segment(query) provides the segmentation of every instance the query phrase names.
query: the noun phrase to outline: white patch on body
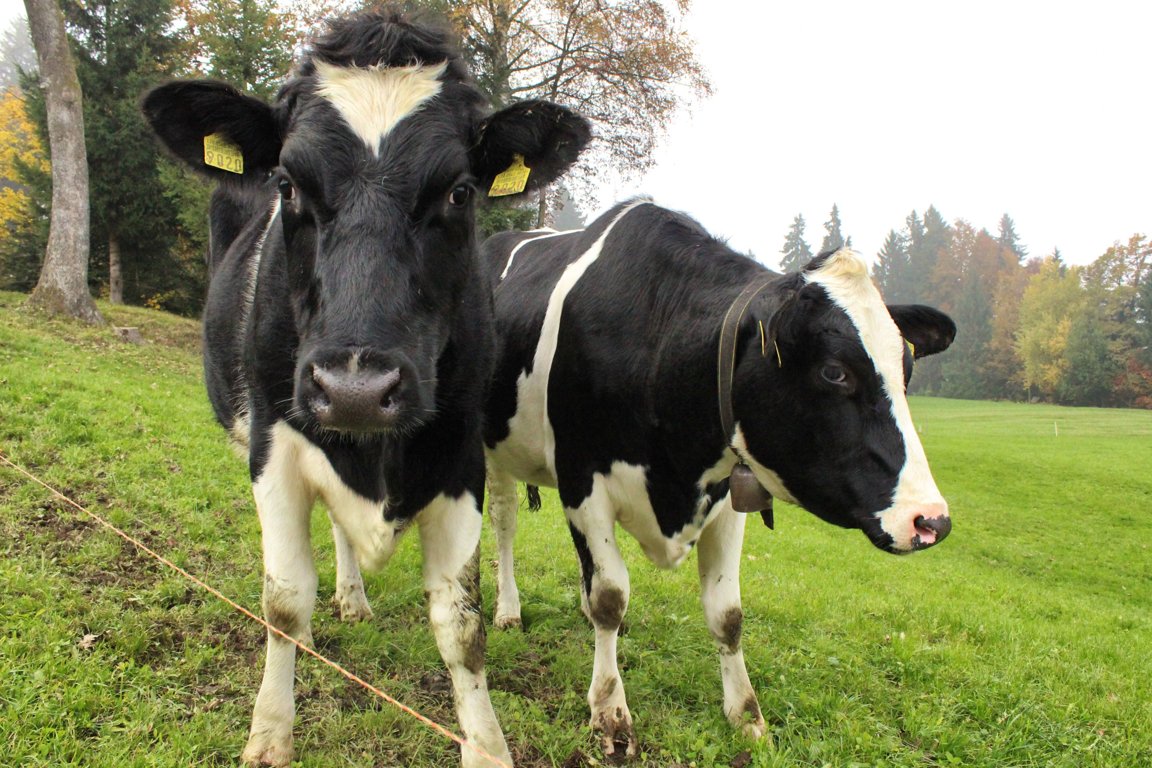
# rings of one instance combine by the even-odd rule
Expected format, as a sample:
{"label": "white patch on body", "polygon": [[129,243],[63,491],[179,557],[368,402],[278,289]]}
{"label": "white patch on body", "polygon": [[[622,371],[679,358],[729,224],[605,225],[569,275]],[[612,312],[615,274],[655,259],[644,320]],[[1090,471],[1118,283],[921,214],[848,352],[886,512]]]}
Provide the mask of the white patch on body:
{"label": "white patch on body", "polygon": [[659,567],[669,569],[678,567],[688,555],[704,529],[713,519],[715,510],[709,508],[707,502],[697,510],[693,520],[671,537],[666,536],[661,530],[647,491],[647,472],[645,468],[621,462],[614,462],[608,475],[595,474],[595,481],[601,484],[608,501],[614,511],[616,521],[635,538],[649,559]]}
{"label": "white patch on body", "polygon": [[331,102],[351,129],[377,157],[381,140],[401,121],[439,93],[442,85],[439,79],[447,68],[447,62],[429,66],[420,64],[407,67],[338,67],[317,60],[316,64],[317,82],[316,93]]}
{"label": "white patch on body", "polygon": [[[384,521],[384,513],[387,502],[378,502],[365,498],[348,487],[339,477],[321,449],[284,422],[277,422],[271,429],[272,452],[281,449],[292,457],[287,470],[299,476],[312,492],[314,498],[318,496],[324,499],[334,525],[340,528],[362,566],[372,569],[380,568],[390,558],[405,527],[405,523]],[[274,469],[270,460],[257,480],[257,485],[262,484]]]}
{"label": "white patch on body", "polygon": [[[566,267],[550,295],[533,361],[532,374],[521,373],[517,381],[517,411],[509,421],[509,437],[489,451],[489,455],[501,469],[527,482],[552,487],[557,485],[555,462],[555,435],[548,417],[547,393],[552,363],[555,355],[565,299],[587,270],[599,257],[605,241],[617,223],[634,208],[651,202],[639,199],[622,210],[589,249]],[[559,236],[567,233],[555,233],[544,237]]]}
{"label": "white patch on body", "polygon": [[516,244],[511,250],[505,266],[499,278],[502,281],[506,278],[512,266],[514,260],[520,249],[529,243],[561,235],[572,234],[583,230],[573,230],[561,232],[549,229],[532,230],[532,232],[541,232],[541,236],[526,239]]}
{"label": "white patch on body", "polygon": [[844,311],[856,328],[866,351],[881,377],[895,423],[902,435],[906,454],[905,463],[899,475],[892,506],[877,513],[882,529],[892,537],[897,550],[910,550],[915,532],[914,520],[926,509],[932,509],[935,515],[947,516],[947,505],[932,476],[926,456],[914,425],[905,393],[903,370],[904,341],[879,292],[869,277],[866,265],[854,252],[845,249],[834,254],[818,270],[804,275],[807,282],[821,285],[836,305]]}

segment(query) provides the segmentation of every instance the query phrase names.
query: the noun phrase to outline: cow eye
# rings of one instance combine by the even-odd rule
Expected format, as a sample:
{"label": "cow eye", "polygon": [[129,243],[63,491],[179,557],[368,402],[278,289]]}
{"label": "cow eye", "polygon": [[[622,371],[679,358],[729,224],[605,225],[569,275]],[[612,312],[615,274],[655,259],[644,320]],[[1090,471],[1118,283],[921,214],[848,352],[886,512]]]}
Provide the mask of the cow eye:
{"label": "cow eye", "polygon": [[295,199],[296,193],[295,186],[287,179],[281,179],[278,184],[278,190],[283,200],[288,201]]}
{"label": "cow eye", "polygon": [[453,188],[449,195],[448,201],[451,206],[459,208],[467,204],[471,197],[472,191],[470,186],[461,184]]}
{"label": "cow eye", "polygon": [[837,386],[845,386],[848,382],[848,374],[844,367],[836,364],[825,364],[820,371],[820,375],[823,380],[828,383]]}

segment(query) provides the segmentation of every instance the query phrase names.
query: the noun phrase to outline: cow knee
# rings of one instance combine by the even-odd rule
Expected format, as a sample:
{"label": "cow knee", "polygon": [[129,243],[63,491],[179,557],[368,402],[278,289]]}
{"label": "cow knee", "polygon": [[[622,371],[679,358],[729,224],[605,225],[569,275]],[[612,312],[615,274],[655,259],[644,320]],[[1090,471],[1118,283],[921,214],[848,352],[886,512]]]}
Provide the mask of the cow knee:
{"label": "cow knee", "polygon": [[486,644],[486,632],[481,616],[481,598],[479,588],[479,550],[475,554],[456,579],[437,589],[428,592],[430,624],[438,642],[443,660],[448,667],[462,666],[471,672],[478,674],[483,670]]}
{"label": "cow knee", "polygon": [[738,606],[733,606],[714,614],[707,615],[707,623],[711,634],[721,652],[729,654],[737,652],[740,648],[742,632],[743,616],[742,609]]}
{"label": "cow knee", "polygon": [[589,611],[590,617],[596,627],[604,629],[618,629],[622,622],[627,609],[628,595],[624,590],[615,585],[604,585],[594,584],[592,593],[589,597]]}
{"label": "cow knee", "polygon": [[262,600],[265,618],[268,623],[285,634],[303,642],[309,640],[311,615],[314,605],[316,584],[306,585],[291,584],[284,580],[266,574]]}

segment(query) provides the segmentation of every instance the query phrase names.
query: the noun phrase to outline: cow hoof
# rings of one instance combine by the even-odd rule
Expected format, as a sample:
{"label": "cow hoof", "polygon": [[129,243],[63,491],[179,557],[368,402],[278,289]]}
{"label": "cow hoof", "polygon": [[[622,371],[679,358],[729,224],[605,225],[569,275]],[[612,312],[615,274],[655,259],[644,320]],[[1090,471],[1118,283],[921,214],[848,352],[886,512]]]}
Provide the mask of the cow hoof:
{"label": "cow hoof", "polygon": [[461,747],[461,768],[497,768],[497,766],[513,766],[513,759],[502,739],[497,743],[486,746],[478,745],[486,754],[500,762],[494,762],[481,754],[467,747]]}
{"label": "cow hoof", "polygon": [[758,722],[746,722],[738,726],[741,733],[746,737],[755,740],[771,740],[769,736],[768,730],[765,722],[762,719]]}
{"label": "cow hoof", "polygon": [[630,715],[627,711],[616,708],[613,713],[603,712],[593,718],[593,729],[600,733],[603,753],[605,757],[618,759],[635,757],[638,750],[637,740],[634,732]]}
{"label": "cow hoof", "polygon": [[275,768],[286,768],[290,766],[293,754],[291,737],[281,743],[275,743],[268,733],[252,735],[241,755],[241,759],[244,765],[256,768],[271,766]]}
{"label": "cow hoof", "polygon": [[362,590],[346,590],[337,592],[333,597],[332,603],[338,611],[340,619],[347,623],[355,623],[373,618],[373,612]]}
{"label": "cow hoof", "polygon": [[731,724],[745,736],[757,740],[763,739],[768,733],[767,725],[763,717],[757,700],[754,695],[746,699],[742,706],[727,711],[726,714]]}
{"label": "cow hoof", "polygon": [[495,628],[503,630],[514,629],[518,629],[522,627],[522,622],[519,615],[506,615],[502,616],[497,616],[494,621]]}

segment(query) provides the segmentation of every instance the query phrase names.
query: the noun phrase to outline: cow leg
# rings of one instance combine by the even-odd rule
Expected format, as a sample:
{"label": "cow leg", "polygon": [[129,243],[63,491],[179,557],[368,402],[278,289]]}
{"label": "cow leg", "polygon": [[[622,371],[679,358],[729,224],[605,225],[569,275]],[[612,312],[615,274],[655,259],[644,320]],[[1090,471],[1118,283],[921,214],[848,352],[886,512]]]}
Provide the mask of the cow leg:
{"label": "cow leg", "polygon": [[739,575],[746,516],[734,511],[726,498],[717,517],[705,528],[700,537],[697,552],[702,604],[707,625],[719,651],[724,697],[724,712],[731,723],[750,737],[761,739],[768,731],[747,672],[741,648],[742,614]]}
{"label": "cow leg", "polygon": [[[466,493],[455,500],[440,495],[417,516],[424,559],[423,571],[431,626],[441,655],[451,677],[459,726],[466,740],[493,757],[511,766],[512,761],[489,697],[484,668],[486,637],[481,611],[479,584],[479,548],[482,517],[472,494]],[[465,746],[461,755],[464,768],[492,767],[493,763]]]}
{"label": "cow leg", "polygon": [[497,628],[506,629],[521,626],[521,611],[519,595],[514,573],[514,542],[517,526],[518,502],[515,478],[505,473],[490,470],[488,474],[489,512],[494,528],[498,554],[497,600],[494,623]]}
{"label": "cow leg", "polygon": [[593,730],[600,732],[604,755],[614,755],[621,746],[629,758],[637,753],[637,743],[617,663],[617,639],[619,629],[627,609],[630,589],[629,574],[616,544],[614,519],[610,505],[595,488],[593,494],[578,510],[567,510],[569,525],[580,562],[582,574],[582,608],[595,628],[595,650],[592,680],[588,695]]}
{"label": "cow leg", "polygon": [[[291,447],[273,442],[269,461],[253,488],[261,524],[264,565],[263,609],[266,620],[273,626],[307,644],[311,643],[310,623],[316,597],[317,577],[311,548],[309,519],[315,496],[300,477]],[[269,630],[267,636],[264,675],[254,707],[249,738],[241,759],[249,765],[289,766],[292,756],[292,729],[294,717],[294,698],[293,689],[296,646]]]}
{"label": "cow leg", "polygon": [[366,597],[358,561],[345,533],[329,512],[332,525],[336,564],[336,588],[332,601],[339,610],[340,618],[346,622],[356,622],[371,618],[373,614]]}

